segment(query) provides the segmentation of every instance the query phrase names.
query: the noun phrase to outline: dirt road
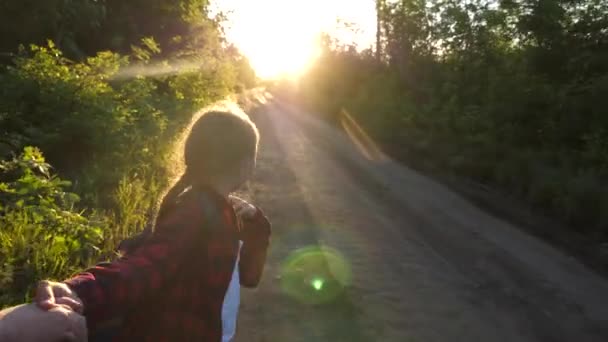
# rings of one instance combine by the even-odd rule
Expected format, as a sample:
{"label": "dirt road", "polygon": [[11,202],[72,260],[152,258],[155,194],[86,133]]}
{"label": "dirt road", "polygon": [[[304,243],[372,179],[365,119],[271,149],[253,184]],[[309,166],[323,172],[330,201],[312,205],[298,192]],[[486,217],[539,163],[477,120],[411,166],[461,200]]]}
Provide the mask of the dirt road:
{"label": "dirt road", "polygon": [[[507,223],[485,213],[443,186],[383,156],[364,154],[346,133],[330,127],[295,107],[281,101],[272,101],[253,115],[262,133],[261,157],[255,180],[250,186],[251,198],[267,212],[275,225],[272,248],[262,285],[255,291],[243,290],[237,341],[468,341],[608,341],[608,282],[569,257]],[[316,245],[331,247],[336,254],[329,254],[325,263],[314,260],[291,263],[298,255],[306,255],[302,248]]]}

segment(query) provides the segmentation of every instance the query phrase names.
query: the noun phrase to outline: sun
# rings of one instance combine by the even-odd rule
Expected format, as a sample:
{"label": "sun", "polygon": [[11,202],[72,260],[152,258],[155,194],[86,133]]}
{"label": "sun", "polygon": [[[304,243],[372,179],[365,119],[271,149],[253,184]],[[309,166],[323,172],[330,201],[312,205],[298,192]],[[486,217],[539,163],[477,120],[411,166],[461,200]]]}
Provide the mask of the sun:
{"label": "sun", "polygon": [[275,78],[283,76],[292,77],[296,77],[303,73],[314,60],[316,55],[314,46],[297,45],[289,46],[289,44],[282,44],[286,51],[277,52],[270,49],[266,51],[253,51],[246,54],[258,76],[265,79]]}
{"label": "sun", "polygon": [[262,34],[251,32],[246,32],[240,40],[239,48],[249,59],[258,76],[262,78],[275,78],[281,76],[295,77],[302,73],[309,66],[316,56],[317,48],[315,42],[315,36],[309,31],[300,27],[281,30],[274,30],[269,28]]}
{"label": "sun", "polygon": [[310,17],[310,8],[294,2],[281,0],[247,1],[231,0],[235,8],[227,27],[227,35],[249,59],[259,77],[264,78],[275,78],[281,76],[295,76],[304,71],[313,59],[315,54],[315,39],[317,28],[306,19]]}
{"label": "sun", "polygon": [[249,60],[259,77],[268,79],[286,76],[293,78],[302,74],[318,55],[317,38],[322,31],[332,33],[337,18],[345,18],[367,29],[367,36],[355,38],[363,41],[375,36],[374,0],[310,0],[306,1],[294,0],[217,0],[216,5],[220,11],[228,14],[228,20],[224,25],[228,40],[236,45]]}

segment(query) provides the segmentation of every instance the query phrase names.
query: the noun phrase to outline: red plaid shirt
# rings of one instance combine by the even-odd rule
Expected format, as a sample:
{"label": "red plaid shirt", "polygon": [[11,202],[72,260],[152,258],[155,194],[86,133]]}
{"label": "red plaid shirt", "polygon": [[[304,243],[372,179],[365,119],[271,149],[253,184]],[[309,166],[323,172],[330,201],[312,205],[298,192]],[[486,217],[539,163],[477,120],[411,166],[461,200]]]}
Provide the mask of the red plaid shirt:
{"label": "red plaid shirt", "polygon": [[[99,323],[118,317],[124,318],[117,335],[111,341],[220,341],[222,334],[221,312],[224,298],[233,272],[238,250],[238,240],[243,241],[239,265],[243,286],[256,286],[263,268],[270,234],[270,224],[259,209],[253,219],[241,224],[237,219],[233,208],[226,199],[209,191],[196,191],[192,190],[181,196],[179,203],[159,222],[154,233],[140,248],[116,261],[98,265],[66,281],[84,303],[85,313],[90,330],[94,331]],[[210,222],[202,203],[214,206],[216,222]]]}

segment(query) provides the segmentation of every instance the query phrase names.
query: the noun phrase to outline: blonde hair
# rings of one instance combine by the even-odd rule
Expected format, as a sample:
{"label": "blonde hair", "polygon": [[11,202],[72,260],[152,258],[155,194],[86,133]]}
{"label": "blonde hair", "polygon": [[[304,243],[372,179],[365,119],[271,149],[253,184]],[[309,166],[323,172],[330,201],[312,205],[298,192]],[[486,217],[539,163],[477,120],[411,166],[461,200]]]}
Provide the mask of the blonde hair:
{"label": "blonde hair", "polygon": [[248,160],[255,161],[259,142],[259,133],[257,127],[246,115],[229,112],[213,111],[204,114],[195,122],[190,131],[184,145],[184,161],[186,170],[178,180],[164,196],[159,207],[156,221],[167,213],[175,203],[180,194],[198,180],[215,181],[233,174],[234,169],[242,167],[243,162]]}

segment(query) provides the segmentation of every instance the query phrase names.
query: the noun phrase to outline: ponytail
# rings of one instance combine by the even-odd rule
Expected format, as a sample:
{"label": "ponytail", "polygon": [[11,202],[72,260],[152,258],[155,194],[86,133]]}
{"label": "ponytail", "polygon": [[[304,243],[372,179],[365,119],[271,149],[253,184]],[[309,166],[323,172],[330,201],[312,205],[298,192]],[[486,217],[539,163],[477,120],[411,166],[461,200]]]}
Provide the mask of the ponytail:
{"label": "ponytail", "polygon": [[186,171],[164,196],[160,203],[159,209],[155,221],[158,225],[159,220],[169,213],[175,204],[179,195],[183,193],[191,184],[190,173],[186,170]]}
{"label": "ponytail", "polygon": [[138,249],[151,235],[160,221],[160,219],[167,215],[173,208],[177,201],[178,196],[186,190],[191,184],[189,173],[186,171],[164,196],[160,203],[158,211],[155,218],[149,221],[144,230],[140,233],[132,237],[126,239],[120,242],[116,249],[124,255],[132,252]]}

